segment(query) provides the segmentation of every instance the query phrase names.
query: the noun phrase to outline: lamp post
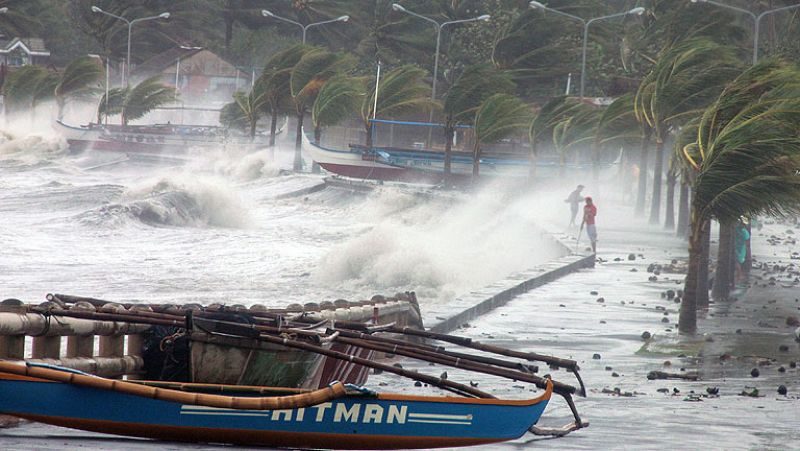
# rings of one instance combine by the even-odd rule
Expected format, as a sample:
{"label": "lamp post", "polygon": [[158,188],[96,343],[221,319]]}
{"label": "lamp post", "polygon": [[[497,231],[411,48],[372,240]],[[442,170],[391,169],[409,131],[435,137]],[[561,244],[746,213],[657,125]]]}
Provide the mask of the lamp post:
{"label": "lamp post", "polygon": [[436,96],[436,89],[440,48],[441,31],[445,26],[468,22],[481,21],[487,21],[492,17],[489,15],[483,15],[468,19],[449,21],[440,23],[432,19],[409,10],[397,3],[392,4],[393,10],[413,16],[429,22],[435,26],[437,31],[433,78],[431,100],[435,100]]}
{"label": "lamp post", "polygon": [[628,11],[589,19],[587,20],[577,16],[550,8],[537,1],[530,1],[529,6],[533,9],[540,9],[544,11],[550,11],[556,14],[576,20],[580,21],[584,26],[583,37],[582,56],[580,86],[580,99],[583,100],[585,87],[585,73],[589,26],[593,23],[598,21],[625,16],[629,14],[641,15],[646,10],[642,7],[637,7]]}
{"label": "lamp post", "polygon": [[741,8],[721,3],[711,0],[691,0],[692,3],[705,3],[747,14],[753,19],[754,23],[753,52],[753,59],[752,64],[755,65],[758,60],[760,23],[761,19],[767,15],[774,13],[792,9],[800,7],[800,4],[792,5],[765,11],[758,15],[748,10]]}
{"label": "lamp post", "polygon": [[125,86],[129,87],[131,50],[131,35],[132,27],[135,23],[158,19],[167,19],[171,16],[169,12],[165,12],[158,15],[129,20],[123,17],[107,12],[96,6],[92,6],[91,11],[95,13],[100,13],[125,22],[128,26],[127,56],[126,59],[126,67]]}
{"label": "lamp post", "polygon": [[349,15],[344,15],[334,19],[312,23],[305,25],[287,18],[276,15],[268,10],[264,9],[261,12],[264,17],[269,17],[299,26],[302,30],[302,43],[305,44],[306,42],[306,38],[307,30],[312,27],[330,23],[339,22],[346,22],[350,19]]}

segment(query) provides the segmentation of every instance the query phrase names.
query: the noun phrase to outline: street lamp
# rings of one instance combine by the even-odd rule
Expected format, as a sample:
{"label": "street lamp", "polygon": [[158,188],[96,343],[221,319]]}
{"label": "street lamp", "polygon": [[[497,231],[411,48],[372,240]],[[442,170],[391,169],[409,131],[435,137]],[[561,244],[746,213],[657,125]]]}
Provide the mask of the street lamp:
{"label": "street lamp", "polygon": [[128,35],[127,50],[126,67],[125,86],[129,86],[131,50],[131,34],[132,26],[136,23],[150,20],[161,19],[167,19],[171,16],[169,12],[165,12],[158,15],[129,20],[123,17],[107,12],[96,6],[92,6],[91,11],[95,13],[100,13],[125,22],[128,26]]}
{"label": "street lamp", "polygon": [[752,64],[755,65],[758,61],[760,21],[765,16],[774,13],[796,8],[800,7],[800,4],[797,4],[765,11],[758,15],[748,10],[741,8],[721,3],[711,0],[691,0],[692,3],[705,3],[714,5],[720,7],[729,9],[749,15],[753,19],[754,23],[753,61]]}
{"label": "street lamp", "polygon": [[640,15],[644,13],[645,8],[641,7],[637,7],[625,12],[593,18],[587,20],[577,16],[550,8],[537,1],[530,1],[529,6],[533,9],[540,9],[544,11],[549,11],[582,22],[584,26],[583,37],[581,72],[580,85],[580,99],[583,100],[584,96],[586,58],[589,26],[594,22],[628,15],[631,14]]}
{"label": "street lamp", "polygon": [[264,17],[269,17],[289,23],[299,26],[302,30],[302,43],[305,44],[306,42],[306,33],[309,28],[315,26],[336,22],[346,22],[350,19],[349,15],[344,15],[334,19],[312,23],[305,25],[287,18],[276,15],[268,10],[264,9],[261,12]]}
{"label": "street lamp", "polygon": [[435,100],[436,96],[436,88],[438,69],[438,65],[440,49],[441,29],[448,25],[477,21],[487,21],[492,17],[489,15],[483,15],[468,19],[449,21],[441,23],[427,17],[408,10],[398,3],[394,3],[392,6],[393,10],[411,15],[431,23],[436,27],[437,31],[433,78],[431,100]]}

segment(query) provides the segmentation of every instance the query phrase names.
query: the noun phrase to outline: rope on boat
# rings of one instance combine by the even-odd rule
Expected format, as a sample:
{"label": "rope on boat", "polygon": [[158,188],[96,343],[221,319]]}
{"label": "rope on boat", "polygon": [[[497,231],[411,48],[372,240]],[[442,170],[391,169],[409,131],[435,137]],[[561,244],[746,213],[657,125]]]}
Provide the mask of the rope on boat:
{"label": "rope on boat", "polygon": [[14,363],[0,361],[0,372],[8,373],[51,381],[69,383],[78,386],[119,392],[137,396],[184,404],[220,408],[255,410],[275,410],[301,408],[321,404],[346,395],[346,389],[343,383],[337,381],[325,388],[295,395],[271,397],[238,397],[186,392],[177,390],[143,385],[125,381],[102,378],[59,369],[45,368],[38,366],[24,366]]}

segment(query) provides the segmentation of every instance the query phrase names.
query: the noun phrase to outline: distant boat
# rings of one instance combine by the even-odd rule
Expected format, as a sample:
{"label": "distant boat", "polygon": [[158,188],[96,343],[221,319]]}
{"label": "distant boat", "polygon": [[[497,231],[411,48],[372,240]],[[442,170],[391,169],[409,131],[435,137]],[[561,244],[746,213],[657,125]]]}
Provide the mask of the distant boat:
{"label": "distant boat", "polygon": [[[345,177],[374,180],[430,184],[435,185],[443,182],[444,172],[444,151],[409,149],[390,147],[368,147],[352,143],[348,149],[333,149],[314,143],[303,133],[303,152],[328,171]],[[505,153],[501,154],[486,154],[480,160],[480,176],[519,179],[530,177],[530,161],[525,155],[517,153]],[[464,183],[471,180],[474,160],[471,152],[453,151],[451,155],[451,178],[456,183]],[[537,177],[558,177],[561,170],[560,164],[556,161],[540,159],[537,163]],[[592,171],[592,163],[581,164],[567,163],[564,170],[568,173]],[[600,164],[601,171],[617,167],[621,160],[621,155],[613,162]]]}
{"label": "distant boat", "polygon": [[[139,125],[115,125],[91,123],[87,125],[73,126],[57,120],[57,129],[66,139],[71,149],[76,150],[90,149],[127,152],[153,153],[164,152],[175,154],[181,154],[194,147],[217,147],[231,145],[253,150],[265,147],[269,144],[269,134],[257,134],[253,140],[247,135],[217,126],[165,124]],[[285,126],[281,126],[277,133],[282,132]]]}

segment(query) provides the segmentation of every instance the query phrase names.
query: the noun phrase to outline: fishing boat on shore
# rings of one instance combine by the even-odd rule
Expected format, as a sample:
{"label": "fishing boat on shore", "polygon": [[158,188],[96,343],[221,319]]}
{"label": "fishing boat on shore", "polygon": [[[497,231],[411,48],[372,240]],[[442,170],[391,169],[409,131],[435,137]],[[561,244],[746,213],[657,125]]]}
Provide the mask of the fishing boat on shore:
{"label": "fishing boat on shore", "polygon": [[[44,305],[25,307],[7,300],[0,304],[0,352],[0,373],[0,414],[75,429],[153,439],[305,448],[364,449],[432,448],[486,444],[515,439],[527,433],[559,436],[587,426],[578,413],[571,395],[586,395],[575,361],[486,345],[467,338],[430,332],[393,321],[353,321],[359,314],[339,306],[322,321],[313,308],[298,313],[296,308],[245,313],[240,308],[191,308],[182,316],[168,310],[119,305],[95,309],[90,297],[77,302],[75,297],[51,294]],[[123,348],[120,336],[137,336],[154,326],[171,330],[157,345],[167,351],[170,360],[180,356],[181,344],[210,343],[232,351],[245,350],[254,361],[256,352],[297,351],[406,378],[450,392],[458,396],[417,396],[377,392],[336,379],[305,387],[244,383],[241,376],[232,384],[197,381],[185,382],[168,377],[140,378],[144,373],[124,368],[104,378],[95,374],[112,368],[109,348]],[[501,400],[471,384],[462,384],[444,376],[433,376],[332,347],[337,344],[385,356],[397,356],[535,385],[543,391],[531,399]],[[553,393],[560,395],[567,403],[576,421],[558,428],[543,428],[536,425]],[[533,360],[566,369],[577,377],[579,388],[538,376]],[[58,359],[61,334],[69,337],[67,353],[90,354],[94,336],[86,336],[87,331],[101,336],[101,356]],[[21,359],[19,329],[34,336],[32,359]],[[223,374],[231,370],[226,365],[207,361],[201,364]],[[470,352],[454,351],[428,341],[436,341],[465,348]],[[382,298],[370,304],[388,310],[393,300]],[[132,368],[140,356],[129,356]],[[126,347],[144,343],[139,337]],[[246,374],[241,367],[235,367],[236,375]],[[120,374],[131,374],[126,381],[118,378]],[[159,376],[172,374],[162,368]]]}
{"label": "fishing boat on shore", "polygon": [[[359,144],[350,144],[348,149],[335,149],[312,142],[307,135],[303,133],[302,150],[324,169],[340,176],[358,179],[430,184],[434,185],[441,184],[444,179],[444,151],[438,150],[412,149],[382,146],[367,147]],[[522,180],[530,176],[530,159],[522,153],[487,153],[482,156],[479,162],[481,177]],[[549,178],[562,176],[566,173],[573,175],[577,173],[589,174],[594,169],[592,163],[564,163],[554,160],[547,160],[539,158],[536,163],[536,177]],[[474,158],[471,152],[452,150],[451,155],[451,182],[457,184],[465,183],[472,180]],[[621,152],[614,161],[600,163],[597,169],[603,172],[616,171],[621,162]],[[384,121],[376,120],[374,122],[403,123],[396,121]]]}
{"label": "fishing boat on shore", "polygon": [[[91,123],[87,125],[76,126],[57,120],[56,128],[65,138],[72,150],[84,150],[88,149],[149,154],[160,153],[183,154],[195,147],[205,148],[212,147],[235,146],[251,150],[255,150],[267,147],[269,143],[269,134],[259,133],[252,139],[245,134],[219,126],[164,124],[140,125],[118,125]],[[277,131],[282,133],[283,126]]]}
{"label": "fishing boat on shore", "polygon": [[228,443],[250,446],[351,449],[429,448],[486,444],[513,439],[523,435],[541,416],[552,394],[553,384],[549,382],[544,393],[533,399],[516,401],[384,394],[337,382],[323,389],[305,391],[263,387],[129,382],[101,378],[73,370],[45,365],[22,365],[0,362],[0,412],[43,423],[96,432],[173,441]]}

